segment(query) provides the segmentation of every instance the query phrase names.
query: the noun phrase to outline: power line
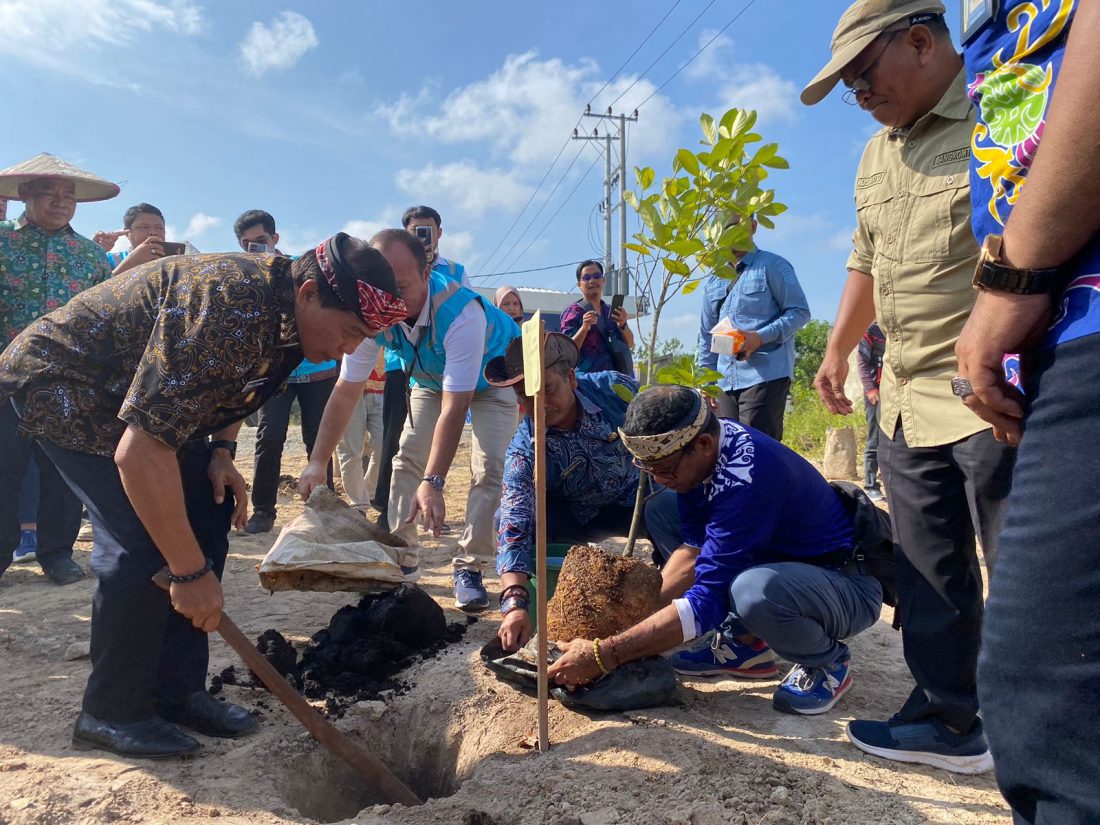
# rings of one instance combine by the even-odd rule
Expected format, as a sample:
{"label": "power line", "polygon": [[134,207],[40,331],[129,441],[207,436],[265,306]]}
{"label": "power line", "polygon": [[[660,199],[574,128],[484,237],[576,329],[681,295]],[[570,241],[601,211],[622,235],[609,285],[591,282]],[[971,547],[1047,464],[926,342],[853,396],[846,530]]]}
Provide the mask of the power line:
{"label": "power line", "polygon": [[718,0],[712,0],[688,25],[658,56],[634,81],[608,105],[612,107],[646,76],[651,69],[682,39]]}
{"label": "power line", "polygon": [[525,274],[577,266],[581,261],[573,261],[565,263],[521,270],[504,271],[470,276],[471,280],[480,278],[499,277],[506,275],[512,275]]}
{"label": "power line", "polygon": [[689,65],[735,22],[754,4],[755,0],[748,0],[745,6],[729,21],[705,44],[701,47],[683,64],[669,77],[635,108],[639,109],[644,105],[664,88]]}
{"label": "power line", "polygon": [[598,97],[622,71],[646,44],[661,26],[664,22],[679,5],[682,0],[677,0],[673,4],[657,23],[649,33],[630,55],[587,102],[590,106]]}
{"label": "power line", "polygon": [[[521,233],[516,238],[510,247],[500,258],[498,266],[506,268],[503,262],[507,259],[526,235],[542,213],[575,164],[583,149],[582,145],[552,189]],[[516,264],[514,259],[512,265]]]}
{"label": "power line", "polygon": [[[493,250],[485,260],[483,267],[488,267],[491,262],[528,209],[543,186],[561,157],[572,138],[568,135],[536,187],[507,230],[497,243]],[[676,1],[627,59],[603,85],[593,98],[588,101],[589,105],[611,82],[649,40],[679,4],[680,0]],[[575,130],[580,124],[583,118],[579,117],[570,131]],[[515,245],[504,255],[505,259]]]}
{"label": "power line", "polygon": [[593,161],[578,180],[574,187],[542,227],[535,235],[525,248],[513,259],[511,265],[514,266],[519,259],[520,261],[538,238],[542,236],[589,175],[596,164],[603,158],[597,157]]}

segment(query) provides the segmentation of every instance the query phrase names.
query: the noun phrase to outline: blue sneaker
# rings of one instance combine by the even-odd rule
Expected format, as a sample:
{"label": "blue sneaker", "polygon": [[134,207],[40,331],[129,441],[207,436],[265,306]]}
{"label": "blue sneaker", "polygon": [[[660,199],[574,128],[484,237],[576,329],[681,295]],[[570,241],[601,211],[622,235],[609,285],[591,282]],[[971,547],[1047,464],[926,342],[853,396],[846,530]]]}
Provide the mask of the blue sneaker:
{"label": "blue sneaker", "polygon": [[482,581],[482,573],[465,568],[454,570],[455,607],[469,613],[476,613],[485,610],[489,603],[488,595]]}
{"label": "blue sneaker", "polygon": [[35,530],[29,529],[21,529],[21,540],[13,555],[12,563],[29,563],[36,560],[37,542],[37,535]]}
{"label": "blue sneaker", "polygon": [[716,632],[711,642],[702,644],[697,648],[678,652],[669,658],[676,672],[692,676],[725,675],[751,679],[772,679],[778,672],[775,654],[763,640],[757,638],[752,644],[743,644]]}
{"label": "blue sneaker", "polygon": [[959,774],[978,774],[993,769],[993,760],[989,751],[980,719],[976,720],[967,734],[955,734],[936,718],[927,718],[914,722],[907,722],[895,716],[888,721],[855,720],[847,724],[847,735],[851,742],[864,752],[894,761],[926,764]]}
{"label": "blue sneaker", "polygon": [[773,695],[773,708],[782,712],[809,715],[821,714],[830,710],[850,687],[852,682],[847,661],[842,661],[828,667],[811,667],[796,665],[791,670]]}

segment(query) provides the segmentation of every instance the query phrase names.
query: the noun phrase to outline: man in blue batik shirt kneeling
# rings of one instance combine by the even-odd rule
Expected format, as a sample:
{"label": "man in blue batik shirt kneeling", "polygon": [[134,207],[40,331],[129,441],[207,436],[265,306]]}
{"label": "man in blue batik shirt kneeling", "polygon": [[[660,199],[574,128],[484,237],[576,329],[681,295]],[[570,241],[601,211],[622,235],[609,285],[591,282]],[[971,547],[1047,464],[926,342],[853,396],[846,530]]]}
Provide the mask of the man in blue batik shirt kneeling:
{"label": "man in blue batik shirt kneeling", "polygon": [[888,518],[857,488],[833,488],[806,460],[773,439],[732,420],[716,418],[700,392],[686,387],[664,384],[639,394],[630,404],[620,434],[627,448],[654,480],[677,492],[684,540],[663,566],[663,596],[672,603],[633,627],[608,639],[558,642],[564,654],[548,671],[554,683],[570,686],[584,684],[630,661],[662,653],[722,627],[711,646],[676,654],[672,660],[678,671],[763,677],[775,673],[774,653],[795,664],[772,697],[776,710],[810,715],[828,712],[851,684],[848,647],[842,642],[873,625],[879,617],[883,588],[853,550],[889,540]]}
{"label": "man in blue batik shirt kneeling", "polygon": [[[617,372],[575,373],[579,350],[568,336],[551,332],[546,337],[543,387],[546,414],[547,496],[547,540],[568,544],[597,542],[612,536],[628,536],[634,510],[639,474],[616,431],[624,423],[627,401],[637,390],[637,381]],[[512,651],[527,643],[531,633],[525,584],[533,572],[532,555],[535,521],[534,452],[534,423],[529,415],[522,420],[506,454],[501,507],[498,513],[498,544],[497,569],[502,583],[501,608],[504,618],[498,634],[505,650]],[[667,558],[681,542],[676,493],[658,487],[645,504],[643,537],[648,535],[661,558]],[[513,339],[505,354],[490,361],[485,367],[485,379],[494,386],[513,386],[522,398],[524,376],[521,338]],[[533,410],[533,399],[524,399],[525,410]]]}

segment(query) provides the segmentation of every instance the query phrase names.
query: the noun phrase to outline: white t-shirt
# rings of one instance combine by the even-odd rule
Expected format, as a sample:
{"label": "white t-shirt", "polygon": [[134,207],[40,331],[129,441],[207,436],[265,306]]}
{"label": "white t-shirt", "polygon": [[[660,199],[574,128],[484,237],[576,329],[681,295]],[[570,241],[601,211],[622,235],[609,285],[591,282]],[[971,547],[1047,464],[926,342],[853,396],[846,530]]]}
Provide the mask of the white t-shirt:
{"label": "white t-shirt", "polygon": [[[454,392],[474,391],[481,376],[487,326],[487,319],[479,301],[471,300],[455,319],[444,337],[445,362],[442,385],[444,391]],[[375,365],[375,361],[383,339],[379,336],[364,340],[352,354],[344,357],[339,374],[343,380],[350,382],[362,382],[367,380]],[[415,345],[428,326],[429,314],[429,298],[415,323],[411,327],[403,320],[400,325],[408,340]]]}

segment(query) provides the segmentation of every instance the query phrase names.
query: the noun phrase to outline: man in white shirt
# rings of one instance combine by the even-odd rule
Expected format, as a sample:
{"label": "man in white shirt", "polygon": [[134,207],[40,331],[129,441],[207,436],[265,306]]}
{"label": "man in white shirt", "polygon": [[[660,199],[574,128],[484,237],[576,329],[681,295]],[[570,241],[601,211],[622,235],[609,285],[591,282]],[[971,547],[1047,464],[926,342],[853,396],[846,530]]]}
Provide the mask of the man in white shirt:
{"label": "man in white shirt", "polygon": [[392,228],[378,233],[370,242],[389,260],[410,315],[405,321],[375,339],[368,339],[343,361],[339,379],[327,405],[314,448],[299,485],[304,499],[325,479],[325,465],[348,422],[373,367],[380,346],[396,353],[410,379],[409,414],[395,461],[388,509],[390,529],[411,546],[400,562],[410,580],[419,576],[419,553],[414,522],[418,520],[438,537],[446,517],[442,490],[461,437],[467,411],[471,411],[473,429],[472,450],[473,477],[467,502],[466,523],[454,562],[456,607],[474,613],[489,606],[481,572],[495,561],[494,512],[500,501],[505,451],[516,427],[515,400],[509,389],[490,387],[483,377],[484,366],[491,358],[501,355],[520,329],[509,317],[460,284],[431,271],[423,245],[412,233]]}

